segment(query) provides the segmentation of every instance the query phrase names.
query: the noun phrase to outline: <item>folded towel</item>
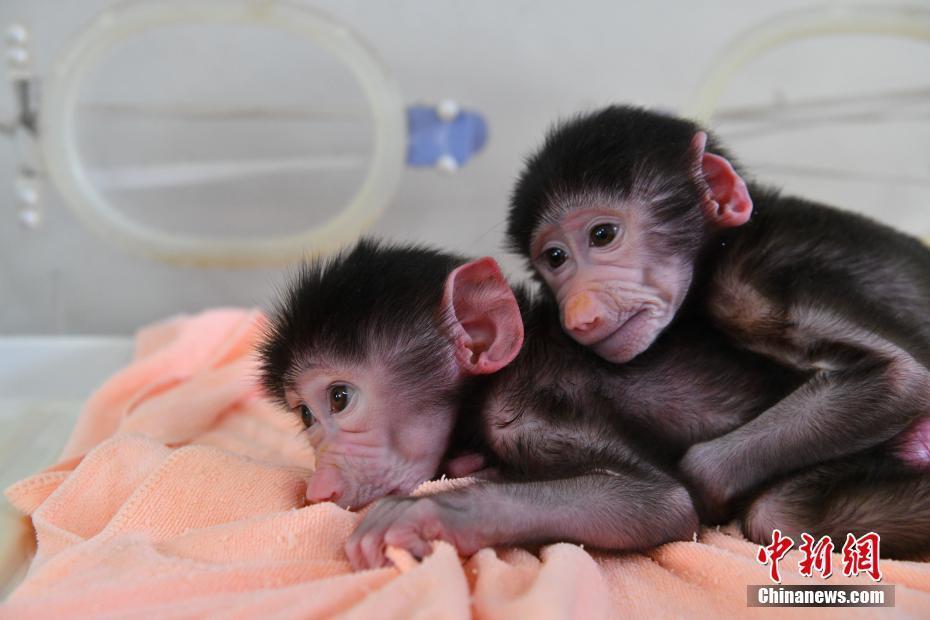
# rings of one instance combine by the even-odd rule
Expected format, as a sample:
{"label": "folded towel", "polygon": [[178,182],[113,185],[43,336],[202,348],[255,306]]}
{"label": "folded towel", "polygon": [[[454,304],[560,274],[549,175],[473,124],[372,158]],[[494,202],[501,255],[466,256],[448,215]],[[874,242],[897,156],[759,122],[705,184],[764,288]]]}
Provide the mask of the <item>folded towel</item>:
{"label": "folded towel", "polygon": [[[58,464],[7,489],[7,498],[33,522],[38,548],[26,578],[0,608],[0,617],[150,617],[309,618],[338,616],[352,618],[770,617],[779,611],[746,607],[746,585],[768,583],[768,569],[755,560],[758,547],[742,539],[734,528],[702,531],[701,542],[671,543],[644,554],[590,553],[576,545],[556,544],[538,550],[486,549],[464,562],[448,544],[439,543],[422,563],[395,549],[395,567],[353,573],[342,552],[343,543],[361,516],[329,504],[304,506],[305,482],[313,462],[312,451],[302,438],[298,421],[263,401],[255,386],[256,364],[251,352],[265,321],[259,312],[217,310],[152,326],[138,333],[136,358],[90,398]],[[873,617],[878,610],[913,617],[930,616],[930,563],[883,561],[884,584],[896,584],[896,609],[792,609],[793,617]],[[781,562],[785,584],[823,583],[797,574],[797,550]],[[826,584],[871,584],[869,577],[848,578],[835,574]],[[424,485],[419,492],[435,492],[451,483],[440,480]]]}

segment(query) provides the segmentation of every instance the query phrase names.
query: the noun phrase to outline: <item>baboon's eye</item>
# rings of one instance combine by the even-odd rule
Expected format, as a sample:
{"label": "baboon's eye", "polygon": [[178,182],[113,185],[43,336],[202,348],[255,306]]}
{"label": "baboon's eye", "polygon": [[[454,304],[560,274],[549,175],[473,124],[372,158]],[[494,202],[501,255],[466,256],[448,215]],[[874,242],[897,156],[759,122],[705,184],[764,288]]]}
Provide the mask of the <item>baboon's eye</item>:
{"label": "baboon's eye", "polygon": [[607,245],[615,239],[619,230],[619,225],[611,223],[603,223],[597,225],[592,228],[589,234],[589,244],[593,247],[602,247]]}

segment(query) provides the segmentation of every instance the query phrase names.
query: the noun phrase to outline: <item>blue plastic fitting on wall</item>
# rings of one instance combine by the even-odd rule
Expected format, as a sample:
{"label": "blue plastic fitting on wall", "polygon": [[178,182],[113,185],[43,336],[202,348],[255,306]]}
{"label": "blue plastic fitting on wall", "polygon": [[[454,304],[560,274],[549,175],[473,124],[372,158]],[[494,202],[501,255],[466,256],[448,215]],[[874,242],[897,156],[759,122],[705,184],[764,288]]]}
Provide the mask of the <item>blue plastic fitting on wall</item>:
{"label": "blue plastic fitting on wall", "polygon": [[474,111],[460,109],[453,101],[444,101],[437,105],[415,105],[407,107],[408,138],[407,165],[419,167],[436,167],[443,170],[452,171],[464,165],[484,147],[487,139],[487,124],[483,116]]}

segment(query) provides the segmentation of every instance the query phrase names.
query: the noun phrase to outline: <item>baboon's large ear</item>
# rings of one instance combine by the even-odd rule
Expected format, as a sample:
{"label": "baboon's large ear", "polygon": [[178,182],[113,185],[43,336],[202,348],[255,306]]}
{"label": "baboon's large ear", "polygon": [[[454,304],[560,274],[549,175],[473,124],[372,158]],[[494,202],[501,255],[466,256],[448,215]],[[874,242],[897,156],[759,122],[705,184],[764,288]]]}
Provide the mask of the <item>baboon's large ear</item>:
{"label": "baboon's large ear", "polygon": [[474,375],[494,373],[509,364],[516,356],[522,346],[524,334],[523,323],[516,298],[495,260],[489,256],[461,266],[451,272],[446,281],[443,299],[444,309],[452,319],[451,335],[458,363],[463,372]]}
{"label": "baboon's large ear", "polygon": [[727,159],[721,156],[705,151],[707,136],[703,131],[696,133],[691,144],[691,149],[694,159],[694,168],[699,186],[708,188],[701,205],[706,220],[714,226],[722,228],[741,226],[749,220],[753,209],[753,204],[746,184]]}

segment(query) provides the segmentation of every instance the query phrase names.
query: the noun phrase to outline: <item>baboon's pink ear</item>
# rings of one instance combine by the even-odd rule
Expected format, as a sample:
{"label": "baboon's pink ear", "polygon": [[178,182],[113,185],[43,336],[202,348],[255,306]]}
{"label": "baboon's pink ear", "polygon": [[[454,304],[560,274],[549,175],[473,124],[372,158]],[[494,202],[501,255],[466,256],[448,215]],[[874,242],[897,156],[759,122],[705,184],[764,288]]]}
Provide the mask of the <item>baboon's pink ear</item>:
{"label": "baboon's pink ear", "polygon": [[691,150],[696,160],[695,170],[701,176],[699,185],[706,186],[708,191],[702,200],[701,207],[708,222],[717,227],[723,228],[740,226],[749,220],[752,212],[753,206],[746,184],[727,159],[716,154],[705,152],[707,136],[704,132],[697,132],[692,141]]}
{"label": "baboon's pink ear", "polygon": [[444,308],[452,318],[451,335],[458,363],[463,372],[474,375],[494,373],[509,364],[516,356],[522,346],[524,334],[523,324],[516,298],[494,258],[486,257],[458,267],[447,277],[443,300]]}

